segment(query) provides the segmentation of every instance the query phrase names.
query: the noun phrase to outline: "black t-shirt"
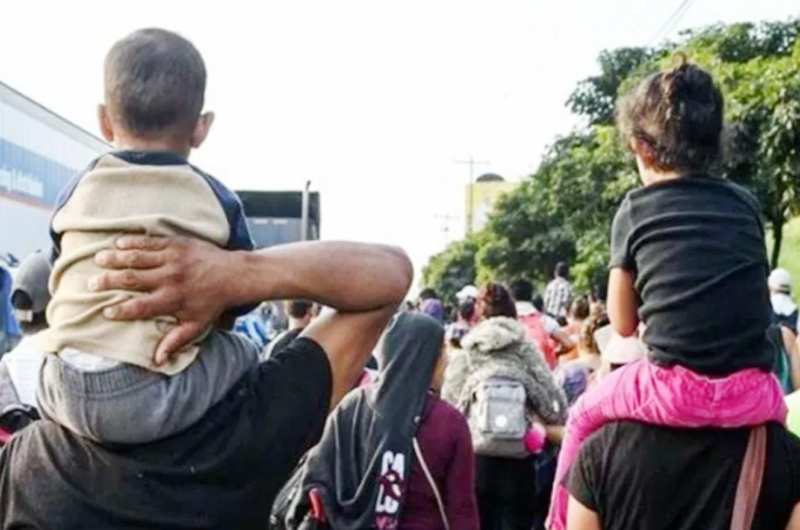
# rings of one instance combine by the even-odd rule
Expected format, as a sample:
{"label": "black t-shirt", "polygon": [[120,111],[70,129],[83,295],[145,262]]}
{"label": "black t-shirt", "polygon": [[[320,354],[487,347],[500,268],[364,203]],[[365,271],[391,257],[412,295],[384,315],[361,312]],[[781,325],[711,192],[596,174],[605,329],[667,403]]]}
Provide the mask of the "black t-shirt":
{"label": "black t-shirt", "polygon": [[681,364],[698,372],[714,375],[728,374],[749,367],[771,370],[774,354],[766,345],[765,332],[772,316],[767,284],[768,264],[758,202],[746,190],[724,180],[696,177],[686,177],[631,191],[620,207],[613,222],[610,267],[626,269],[636,276],[635,286],[641,301],[639,314],[646,327],[645,339],[655,361],[665,365]]}
{"label": "black t-shirt", "polygon": [[290,329],[281,333],[267,345],[263,358],[268,358],[283,350],[291,344],[295,339],[299,337],[303,330],[301,329]]}
{"label": "black t-shirt", "polygon": [[[598,513],[604,530],[729,530],[735,494],[750,429],[680,429],[629,422],[616,422],[604,427],[585,442],[578,459],[572,467],[567,486],[573,497],[590,509]],[[773,530],[785,528],[794,507],[800,500],[800,440],[778,424],[769,424],[764,478],[753,529]]]}
{"label": "black t-shirt", "polygon": [[22,432],[0,454],[0,528],[107,529],[233,529],[266,528],[273,499],[301,457],[321,436],[329,405],[333,378],[326,354],[316,342],[301,338],[249,373],[202,421],[177,436],[147,445],[107,448],[83,439],[54,424],[43,421]]}

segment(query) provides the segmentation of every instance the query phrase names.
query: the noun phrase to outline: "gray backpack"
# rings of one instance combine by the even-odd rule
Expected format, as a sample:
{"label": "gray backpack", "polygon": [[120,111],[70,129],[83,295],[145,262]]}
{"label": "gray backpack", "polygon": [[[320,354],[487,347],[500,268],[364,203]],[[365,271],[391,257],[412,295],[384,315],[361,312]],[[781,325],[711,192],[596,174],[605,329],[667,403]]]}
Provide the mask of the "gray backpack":
{"label": "gray backpack", "polygon": [[524,438],[529,426],[527,410],[527,397],[524,385],[519,381],[511,378],[497,376],[488,378],[480,384],[473,396],[467,412],[467,418],[472,437],[473,448],[476,455],[521,459],[530,455],[525,447]]}

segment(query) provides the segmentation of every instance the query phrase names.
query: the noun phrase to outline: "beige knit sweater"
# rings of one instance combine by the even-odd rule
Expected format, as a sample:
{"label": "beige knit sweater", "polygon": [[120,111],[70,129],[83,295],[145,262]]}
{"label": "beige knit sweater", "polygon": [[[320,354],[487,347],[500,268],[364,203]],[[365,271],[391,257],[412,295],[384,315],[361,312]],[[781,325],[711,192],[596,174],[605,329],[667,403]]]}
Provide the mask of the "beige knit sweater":
{"label": "beige knit sweater", "polygon": [[123,290],[92,292],[88,289],[89,278],[103,272],[93,261],[97,251],[113,248],[117,236],[143,232],[155,235],[187,235],[208,241],[222,247],[229,239],[231,228],[222,205],[208,182],[189,165],[146,165],[132,164],[110,154],[102,156],[93,168],[83,175],[66,203],[55,215],[52,222],[52,230],[60,236],[60,254],[54,265],[49,285],[54,297],[46,310],[50,329],[40,334],[38,344],[42,351],[56,353],[69,348],[171,375],[183,370],[197,357],[198,345],[191,345],[166,366],[156,367],[152,361],[157,345],[166,332],[176,323],[176,318],[168,317],[140,321],[118,322],[108,320],[101,315],[104,308],[142,295],[136,292]]}

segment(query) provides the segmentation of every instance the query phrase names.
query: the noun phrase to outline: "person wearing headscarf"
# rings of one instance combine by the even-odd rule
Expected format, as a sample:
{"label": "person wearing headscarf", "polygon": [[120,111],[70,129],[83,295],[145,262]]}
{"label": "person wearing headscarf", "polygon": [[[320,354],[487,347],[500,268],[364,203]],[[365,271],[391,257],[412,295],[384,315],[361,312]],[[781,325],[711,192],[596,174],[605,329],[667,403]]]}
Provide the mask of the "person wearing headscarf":
{"label": "person wearing headscarf", "polygon": [[434,319],[418,313],[400,313],[389,326],[376,350],[379,372],[377,380],[350,393],[330,416],[320,443],[309,453],[302,482],[303,495],[310,495],[330,528],[337,530],[393,529],[416,530],[478,530],[478,519],[474,481],[474,460],[469,429],[465,418],[453,407],[437,397],[436,390],[441,384],[447,363],[443,327]]}

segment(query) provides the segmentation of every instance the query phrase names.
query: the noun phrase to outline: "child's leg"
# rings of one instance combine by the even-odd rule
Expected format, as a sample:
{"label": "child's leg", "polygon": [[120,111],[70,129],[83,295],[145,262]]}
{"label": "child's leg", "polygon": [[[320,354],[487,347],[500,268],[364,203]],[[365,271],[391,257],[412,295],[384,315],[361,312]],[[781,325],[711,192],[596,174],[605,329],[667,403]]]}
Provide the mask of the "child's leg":
{"label": "child's leg", "polygon": [[571,465],[578,456],[583,441],[605,424],[613,421],[630,420],[659,425],[693,428],[704,427],[721,427],[732,428],[760,424],[770,421],[785,422],[786,408],[779,382],[772,374],[754,369],[745,370],[724,378],[712,378],[700,375],[680,366],[664,368],[643,360],[615,371],[578,400],[570,412],[559,456],[548,528],[558,530],[564,530],[568,493],[563,484]]}
{"label": "child's leg", "polygon": [[69,365],[53,355],[49,355],[43,367],[38,396],[40,410],[43,416],[81,435],[99,442],[129,444],[146,443],[167,437],[186,429],[201,419],[207,411],[222,399],[244,374],[257,365],[258,351],[252,342],[227,332],[215,331],[201,344],[199,356],[186,370],[173,376],[154,373],[132,365],[124,365],[97,372],[85,372]]}

